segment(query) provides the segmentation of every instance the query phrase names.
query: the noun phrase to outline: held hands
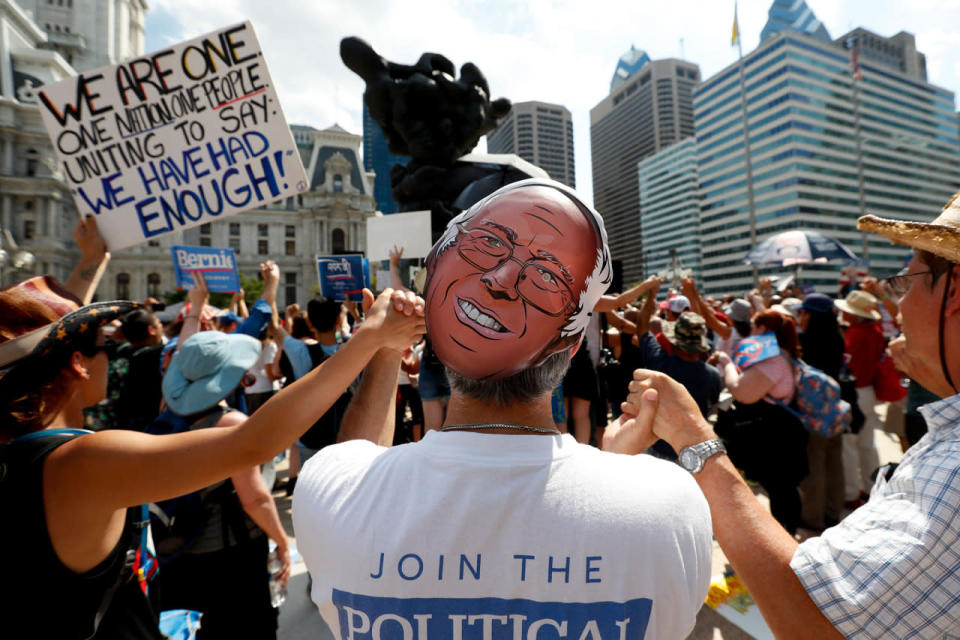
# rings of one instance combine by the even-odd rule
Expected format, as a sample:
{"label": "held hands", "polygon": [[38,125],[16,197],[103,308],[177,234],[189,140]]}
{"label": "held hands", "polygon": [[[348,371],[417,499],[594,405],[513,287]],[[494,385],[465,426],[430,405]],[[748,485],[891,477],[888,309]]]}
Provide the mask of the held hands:
{"label": "held hands", "polygon": [[93,259],[98,260],[103,258],[109,256],[105,242],[99,232],[97,225],[96,219],[93,215],[89,215],[78,220],[73,233],[73,237],[84,259]]}
{"label": "held hands", "polygon": [[687,298],[692,300],[697,293],[695,280],[691,277],[685,277],[681,279],[681,288],[682,292]]}
{"label": "held hands", "polygon": [[424,300],[410,291],[403,291],[386,288],[375,300],[371,291],[364,288],[362,305],[365,311],[366,318],[360,328],[360,333],[373,332],[381,343],[381,347],[385,347],[401,352],[417,341],[426,331],[424,315]]}
{"label": "held hands", "polygon": [[[620,408],[624,411],[619,429],[609,430],[609,444],[612,450],[625,453],[637,453],[648,447],[658,438],[665,439],[677,452],[681,449],[716,437],[708,422],[703,418],[696,403],[683,386],[664,374],[637,368],[629,385],[630,394]],[[604,438],[605,448],[609,448],[607,433]]]}

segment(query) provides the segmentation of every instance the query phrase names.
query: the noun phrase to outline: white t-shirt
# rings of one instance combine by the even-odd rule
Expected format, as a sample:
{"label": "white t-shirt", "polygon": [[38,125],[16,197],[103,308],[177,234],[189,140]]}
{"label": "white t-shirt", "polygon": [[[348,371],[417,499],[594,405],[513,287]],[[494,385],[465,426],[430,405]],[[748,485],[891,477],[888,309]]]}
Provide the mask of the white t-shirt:
{"label": "white t-shirt", "polygon": [[265,365],[269,363],[273,363],[279,348],[275,341],[270,340],[266,342],[265,346],[262,348],[258,359],[248,372],[254,375],[256,379],[254,384],[244,388],[245,393],[252,394],[279,390],[280,386],[279,380],[275,381],[271,381],[267,375]]}
{"label": "white t-shirt", "polygon": [[711,570],[711,523],[707,503],[692,477],[677,465],[650,457],[611,454],[578,443],[570,436],[504,435],[430,431],[421,442],[384,449],[367,441],[353,441],[325,448],[304,465],[293,499],[293,520],[299,548],[313,577],[312,598],[337,639],[346,640],[459,638],[463,640],[559,638],[685,638],[692,629],[708,589]]}

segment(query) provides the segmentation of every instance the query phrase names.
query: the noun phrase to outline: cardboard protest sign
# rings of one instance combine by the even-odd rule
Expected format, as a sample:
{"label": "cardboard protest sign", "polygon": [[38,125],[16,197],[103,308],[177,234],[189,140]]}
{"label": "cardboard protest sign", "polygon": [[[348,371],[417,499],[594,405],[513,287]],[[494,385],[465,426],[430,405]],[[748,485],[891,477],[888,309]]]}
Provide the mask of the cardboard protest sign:
{"label": "cardboard protest sign", "polygon": [[242,212],[306,190],[307,178],[251,23],[247,21],[123,63],[94,70],[42,87],[38,93],[42,117],[81,215],[94,214],[109,249],[114,251],[160,236]]}
{"label": "cardboard protest sign", "polygon": [[732,359],[735,364],[741,371],[757,363],[780,354],[780,349],[774,332],[745,337],[737,342]]}
{"label": "cardboard protest sign", "polygon": [[370,287],[369,261],[357,254],[334,256],[320,256],[316,257],[318,274],[322,295],[330,298],[342,300],[347,299],[358,301],[362,300],[362,289]]}
{"label": "cardboard protest sign", "polygon": [[417,211],[382,215],[367,218],[367,257],[372,260],[388,260],[391,249],[396,245],[404,249],[403,258],[421,258],[426,256],[432,247],[431,234],[431,211]]}
{"label": "cardboard protest sign", "polygon": [[191,289],[196,286],[192,274],[196,272],[202,272],[209,291],[234,293],[241,288],[234,251],[230,249],[204,247],[172,246],[171,250],[176,278],[177,289]]}

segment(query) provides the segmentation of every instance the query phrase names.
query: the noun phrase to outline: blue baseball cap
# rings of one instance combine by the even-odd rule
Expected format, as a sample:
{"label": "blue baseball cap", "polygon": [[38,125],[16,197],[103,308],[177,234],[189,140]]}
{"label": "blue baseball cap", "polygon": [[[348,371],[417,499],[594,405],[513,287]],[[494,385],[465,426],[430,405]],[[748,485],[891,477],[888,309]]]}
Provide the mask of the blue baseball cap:
{"label": "blue baseball cap", "polygon": [[191,415],[213,407],[237,387],[246,371],[258,360],[261,347],[260,342],[248,335],[215,331],[202,331],[188,338],[173,357],[162,382],[163,397],[170,409],[178,415]]}
{"label": "blue baseball cap", "polygon": [[800,309],[813,312],[823,313],[832,312],[834,305],[833,299],[826,295],[821,293],[811,293],[804,297],[802,304],[800,305]]}

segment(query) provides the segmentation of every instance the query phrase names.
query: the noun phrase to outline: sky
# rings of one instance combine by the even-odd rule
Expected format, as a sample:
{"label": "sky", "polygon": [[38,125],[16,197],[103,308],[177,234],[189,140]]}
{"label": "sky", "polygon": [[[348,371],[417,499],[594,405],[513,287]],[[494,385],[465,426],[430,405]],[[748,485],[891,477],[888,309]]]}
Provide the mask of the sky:
{"label": "sky", "polygon": [[[704,80],[737,60],[737,49],[730,46],[735,0],[404,0],[150,0],[146,23],[147,53],[246,19],[255,27],[288,122],[324,129],[335,123],[356,134],[362,134],[362,80],[346,68],[339,57],[339,41],[346,36],[359,36],[390,61],[412,64],[426,51],[444,54],[458,68],[467,61],[477,64],[488,80],[492,98],[506,97],[515,102],[537,100],[564,105],[573,116],[577,190],[592,202],[589,125],[589,110],[608,95],[610,81],[619,57],[633,45],[656,59],[678,57],[699,64]],[[808,5],[834,38],[860,26],[887,37],[904,30],[916,35],[918,50],[927,55],[928,81],[954,92],[960,91],[960,42],[955,33],[960,20],[960,0],[807,0]],[[772,0],[739,0],[738,13],[744,54],[756,47]]]}

